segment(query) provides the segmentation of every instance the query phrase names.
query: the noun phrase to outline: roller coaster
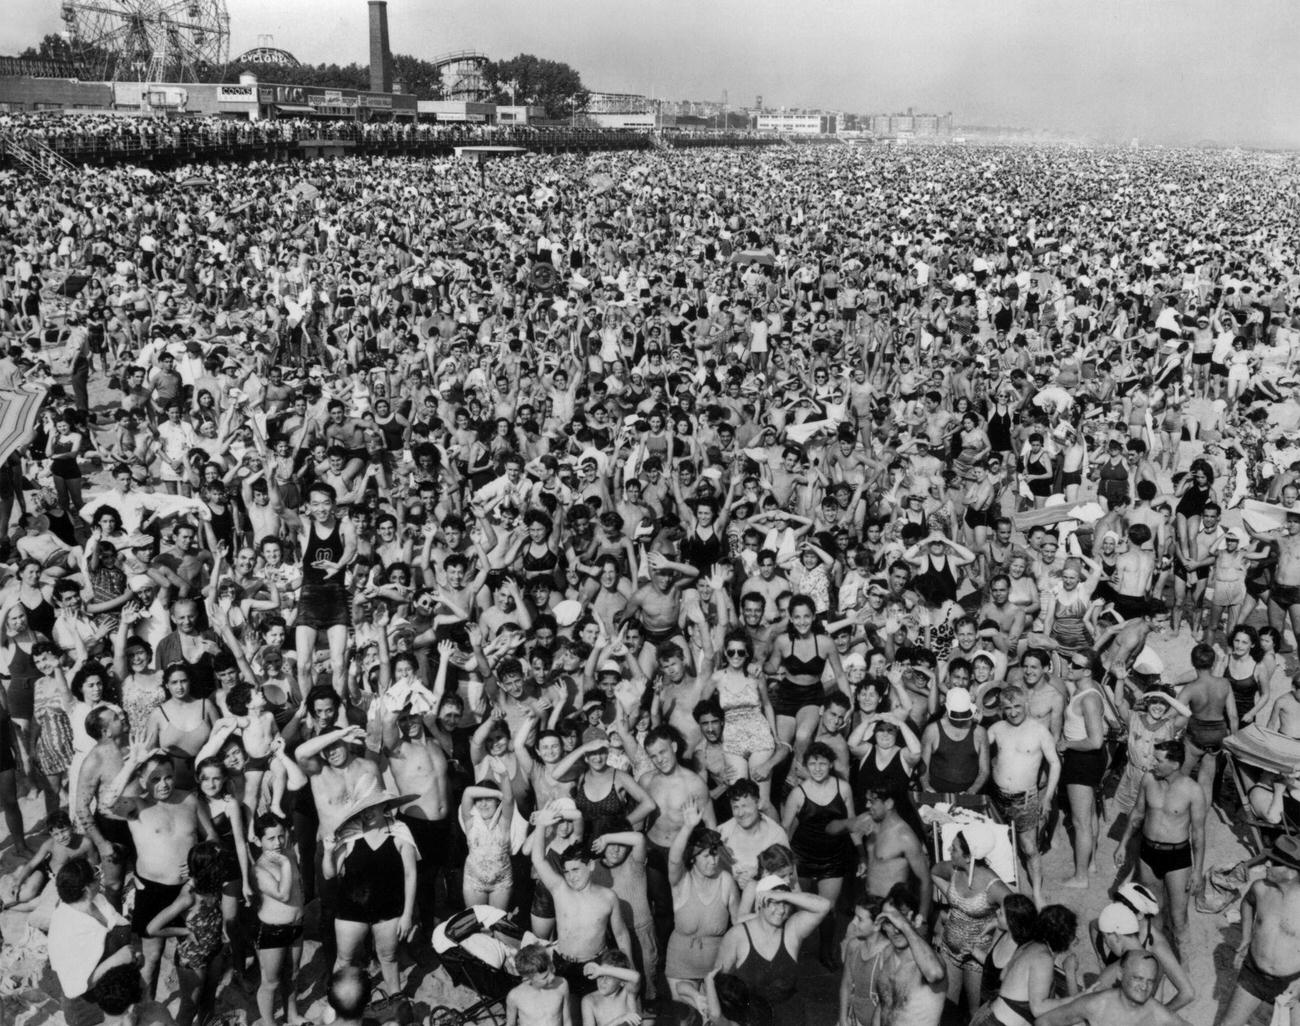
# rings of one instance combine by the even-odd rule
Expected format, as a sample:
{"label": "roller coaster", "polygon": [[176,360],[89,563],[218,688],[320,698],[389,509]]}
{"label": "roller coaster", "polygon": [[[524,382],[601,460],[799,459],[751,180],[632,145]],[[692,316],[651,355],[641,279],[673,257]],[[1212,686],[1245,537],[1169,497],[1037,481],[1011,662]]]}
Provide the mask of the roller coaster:
{"label": "roller coaster", "polygon": [[442,94],[447,99],[474,102],[489,100],[491,96],[486,70],[489,59],[485,54],[471,50],[461,50],[443,54],[430,60],[442,75]]}

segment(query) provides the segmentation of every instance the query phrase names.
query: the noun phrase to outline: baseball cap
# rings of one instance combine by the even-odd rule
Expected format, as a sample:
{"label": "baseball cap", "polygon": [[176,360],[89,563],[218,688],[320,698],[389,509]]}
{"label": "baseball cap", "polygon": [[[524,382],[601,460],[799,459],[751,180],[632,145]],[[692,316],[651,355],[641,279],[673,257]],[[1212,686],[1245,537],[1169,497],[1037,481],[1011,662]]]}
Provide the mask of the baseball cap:
{"label": "baseball cap", "polygon": [[608,746],[609,737],[607,732],[602,728],[593,726],[586,729],[583,733],[583,744],[587,744],[593,742],[601,742],[606,746]]}
{"label": "baseball cap", "polygon": [[963,720],[973,717],[973,705],[970,693],[965,687],[953,687],[948,692],[945,698],[945,710],[950,719]]}
{"label": "baseball cap", "polygon": [[1098,919],[1098,928],[1101,933],[1109,933],[1125,935],[1139,933],[1139,924],[1136,913],[1124,903],[1116,902],[1108,905],[1103,909]]}

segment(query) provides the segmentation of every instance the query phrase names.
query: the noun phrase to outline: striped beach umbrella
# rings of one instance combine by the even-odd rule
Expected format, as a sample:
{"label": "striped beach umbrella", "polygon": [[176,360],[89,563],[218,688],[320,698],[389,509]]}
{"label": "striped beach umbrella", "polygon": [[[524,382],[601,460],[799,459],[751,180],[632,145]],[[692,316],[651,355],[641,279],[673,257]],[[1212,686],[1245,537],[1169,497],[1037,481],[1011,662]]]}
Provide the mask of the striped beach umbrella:
{"label": "striped beach umbrella", "polygon": [[0,464],[31,438],[40,415],[40,411],[47,392],[44,386],[31,385],[16,389],[0,389]]}

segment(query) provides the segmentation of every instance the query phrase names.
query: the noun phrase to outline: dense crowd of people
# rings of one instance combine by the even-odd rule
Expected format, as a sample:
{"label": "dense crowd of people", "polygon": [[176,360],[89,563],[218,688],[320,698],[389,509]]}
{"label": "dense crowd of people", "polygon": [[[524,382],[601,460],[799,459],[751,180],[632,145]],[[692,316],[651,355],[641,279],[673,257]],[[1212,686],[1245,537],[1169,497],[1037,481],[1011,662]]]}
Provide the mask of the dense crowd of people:
{"label": "dense crowd of people", "polygon": [[178,149],[217,148],[237,153],[241,147],[328,139],[377,144],[400,143],[492,144],[515,145],[607,142],[645,138],[645,133],[584,127],[420,122],[405,116],[376,120],[315,116],[281,116],[272,120],[250,120],[228,116],[198,115],[169,119],[105,113],[101,114],[0,115],[0,150],[8,140],[20,145],[40,143],[62,153],[106,152],[151,153]]}
{"label": "dense crowd of people", "polygon": [[[261,1026],[301,1022],[309,993],[325,993],[340,1023],[399,1008],[450,945],[508,976],[508,1024],[805,1023],[801,952],[838,974],[841,1026],[1173,1024],[1208,985],[1188,973],[1189,903],[1203,888],[1222,744],[1247,722],[1300,739],[1300,692],[1287,662],[1300,628],[1300,495],[1296,164],[1267,157],[1178,151],[809,148],[521,158],[480,168],[451,160],[359,159],[136,176],[128,169],[89,171],[48,186],[10,176],[0,214],[0,389],[47,388],[42,419],[0,472],[5,580],[0,591],[0,797],[10,846],[25,858],[0,895],[43,927],[69,1026],[139,1015],[185,1026],[211,1018],[223,979],[254,979]],[[1283,833],[1244,892],[1236,967],[1217,1021],[1242,1026],[1261,1005],[1291,999],[1300,978],[1300,845]],[[1293,816],[1300,781],[1282,772],[1257,779],[1249,811],[1268,822]],[[1162,633],[1190,649],[1192,673],[1180,678],[1154,652]],[[1054,839],[1074,851],[1068,878],[1047,878],[1041,854]],[[1092,889],[1115,900],[1083,922],[1075,898]],[[1097,857],[1112,826],[1118,876]],[[43,797],[44,817],[23,821],[27,793]],[[326,955],[305,963],[304,930]]]}

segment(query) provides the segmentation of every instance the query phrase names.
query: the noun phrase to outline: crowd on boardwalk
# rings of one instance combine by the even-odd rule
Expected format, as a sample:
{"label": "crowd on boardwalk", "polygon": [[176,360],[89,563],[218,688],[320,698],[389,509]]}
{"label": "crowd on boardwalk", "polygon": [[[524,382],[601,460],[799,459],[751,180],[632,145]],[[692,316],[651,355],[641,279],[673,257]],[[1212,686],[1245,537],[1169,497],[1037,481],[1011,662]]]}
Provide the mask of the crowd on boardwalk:
{"label": "crowd on boardwalk", "polygon": [[[842,1026],[1172,1024],[1209,984],[1186,971],[1190,905],[1203,891],[1224,740],[1247,724],[1300,740],[1300,696],[1287,663],[1300,627],[1300,504],[1296,164],[1266,156],[1155,151],[816,148],[525,158],[491,164],[395,159],[193,168],[144,178],[123,167],[37,183],[10,174],[0,218],[0,389],[48,388],[42,420],[0,471],[5,580],[0,591],[0,793],[9,844],[26,858],[0,896],[45,932],[67,1024],[207,1021],[227,979],[254,980],[259,1021],[299,1023],[310,993],[326,993],[338,1021],[393,1017],[440,960],[469,957],[500,976],[509,1024],[805,1023],[800,951],[839,974]],[[1234,1026],[1300,987],[1300,842],[1282,832],[1242,890],[1240,947],[1217,1021]],[[1244,810],[1267,824],[1292,818],[1300,780],[1258,773]],[[1152,651],[1162,633],[1190,648],[1193,672],[1180,679]],[[1068,878],[1045,878],[1040,850],[1053,841],[1074,851]],[[1074,908],[1090,888],[1115,898],[1090,922]],[[1096,856],[1109,828],[1120,834],[1113,867]]]}

